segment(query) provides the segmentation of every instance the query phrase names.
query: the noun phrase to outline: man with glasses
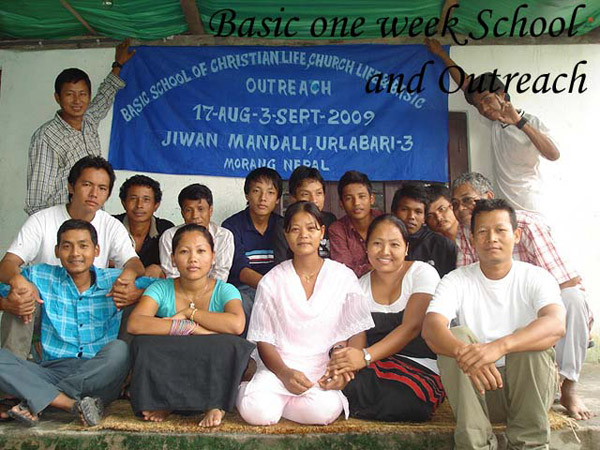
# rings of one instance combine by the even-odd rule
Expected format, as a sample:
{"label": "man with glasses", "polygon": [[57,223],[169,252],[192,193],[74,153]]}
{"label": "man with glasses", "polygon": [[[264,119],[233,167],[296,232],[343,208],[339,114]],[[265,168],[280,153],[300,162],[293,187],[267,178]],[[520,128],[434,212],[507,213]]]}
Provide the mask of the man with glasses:
{"label": "man with glasses", "polygon": [[430,202],[427,208],[426,222],[430,229],[448,238],[453,242],[455,242],[458,229],[458,222],[454,214],[451,202],[452,199],[450,191],[445,185],[439,184],[433,184],[428,188],[429,192]]}
{"label": "man with glasses", "polygon": [[507,200],[516,209],[542,213],[544,208],[544,191],[540,163],[542,157],[550,161],[559,159],[560,153],[548,127],[537,117],[514,107],[507,92],[509,80],[505,86],[500,80],[496,73],[487,72],[479,76],[466,76],[465,72],[451,59],[436,39],[426,39],[425,44],[432,53],[440,58],[447,67],[452,78],[463,90],[466,101],[477,108],[479,114],[491,121],[491,146],[497,184],[499,189],[499,195]]}
{"label": "man with glasses", "polygon": [[[521,232],[520,241],[514,245],[513,256],[515,260],[526,262],[543,268],[550,272],[559,284],[561,289],[561,297],[567,312],[567,322],[566,335],[556,344],[557,361],[562,382],[560,403],[566,408],[569,415],[578,420],[586,420],[593,416],[576,392],[576,387],[585,357],[589,339],[590,311],[586,301],[586,297],[581,278],[573,268],[564,260],[556,246],[549,227],[540,215],[522,210],[516,210],[517,225]],[[482,173],[470,172],[462,175],[452,182],[452,204],[456,217],[460,224],[457,234],[456,241],[458,248],[457,267],[468,265],[480,261],[473,246],[470,229],[472,213],[478,200],[495,198],[491,182]]]}

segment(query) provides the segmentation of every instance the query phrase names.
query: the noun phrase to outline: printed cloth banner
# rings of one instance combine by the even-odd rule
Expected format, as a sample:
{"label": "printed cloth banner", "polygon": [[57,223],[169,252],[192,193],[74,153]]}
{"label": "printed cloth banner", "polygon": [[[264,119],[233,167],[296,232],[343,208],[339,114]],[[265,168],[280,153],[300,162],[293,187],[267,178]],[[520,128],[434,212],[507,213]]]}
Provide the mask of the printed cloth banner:
{"label": "printed cloth banner", "polygon": [[[135,56],[124,66],[121,75],[128,85],[116,97],[112,125],[109,159],[116,169],[161,173],[243,177],[256,167],[266,166],[276,169],[285,180],[299,164],[318,168],[326,180],[338,180],[345,171],[355,169],[367,173],[372,180],[414,180],[447,181],[448,165],[447,95],[439,87],[444,67],[421,45],[367,45],[292,47],[213,47],[137,47]],[[384,74],[379,93],[366,93],[366,87],[373,90],[377,87],[375,81],[366,82],[378,73]],[[391,83],[387,74],[395,74]],[[392,94],[386,91],[390,83]],[[407,93],[406,85],[413,89]]]}

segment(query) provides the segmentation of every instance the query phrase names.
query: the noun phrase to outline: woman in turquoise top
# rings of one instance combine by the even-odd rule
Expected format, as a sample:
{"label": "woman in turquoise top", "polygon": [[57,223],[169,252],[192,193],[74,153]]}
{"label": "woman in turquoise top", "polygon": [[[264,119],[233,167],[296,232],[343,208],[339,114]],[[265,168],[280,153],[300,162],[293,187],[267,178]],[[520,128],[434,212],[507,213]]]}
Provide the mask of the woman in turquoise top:
{"label": "woman in turquoise top", "polygon": [[205,411],[200,427],[219,426],[226,411],[233,408],[238,386],[254,345],[237,336],[243,332],[245,321],[240,292],[233,285],[207,277],[214,259],[214,246],[212,237],[205,227],[193,223],[179,228],[173,238],[173,261],[180,274],[179,278],[155,281],[145,292],[129,318],[128,332],[136,336],[132,343],[133,368],[131,386],[132,407],[135,413],[150,421],[162,421],[173,411],[186,413]]}

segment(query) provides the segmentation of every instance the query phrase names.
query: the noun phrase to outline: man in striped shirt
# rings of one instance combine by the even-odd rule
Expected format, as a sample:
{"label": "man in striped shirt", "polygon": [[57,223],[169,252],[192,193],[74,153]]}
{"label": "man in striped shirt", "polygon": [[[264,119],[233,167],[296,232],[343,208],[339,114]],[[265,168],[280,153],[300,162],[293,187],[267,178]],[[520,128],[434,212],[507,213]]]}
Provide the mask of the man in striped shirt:
{"label": "man in striped shirt", "polygon": [[[590,418],[592,414],[576,392],[576,385],[585,359],[589,336],[590,311],[580,275],[564,260],[557,248],[549,227],[541,215],[521,210],[516,210],[517,225],[521,232],[520,241],[515,244],[513,254],[515,260],[526,262],[546,269],[559,283],[561,290],[561,296],[567,312],[566,319],[566,334],[556,345],[556,350],[559,373],[562,380],[560,401],[570,415],[577,420],[585,420]],[[468,265],[480,261],[472,244],[470,229],[472,212],[478,200],[495,198],[491,182],[482,173],[470,172],[462,175],[452,182],[452,204],[456,217],[460,224],[456,239],[458,249],[457,267]]]}
{"label": "man in striped shirt", "polygon": [[70,68],[60,73],[55,81],[55,100],[61,106],[54,118],[36,130],[31,140],[27,173],[27,191],[24,211],[29,215],[51,206],[68,203],[67,176],[72,166],[84,156],[100,156],[101,152],[98,128],[100,121],[105,118],[112,105],[116,93],[126,85],[119,75],[121,68],[130,59],[134,52],[129,50],[129,41],[127,40],[116,47],[115,58],[111,71],[100,86],[96,95],[90,102],[91,92],[91,83],[87,74],[80,69]]}

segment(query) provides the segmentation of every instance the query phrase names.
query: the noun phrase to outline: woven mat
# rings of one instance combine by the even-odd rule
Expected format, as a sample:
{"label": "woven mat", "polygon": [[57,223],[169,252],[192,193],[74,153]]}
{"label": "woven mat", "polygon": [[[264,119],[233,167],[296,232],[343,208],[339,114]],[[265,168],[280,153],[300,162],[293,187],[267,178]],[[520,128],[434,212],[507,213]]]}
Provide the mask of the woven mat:
{"label": "woven mat", "polygon": [[[252,426],[244,422],[236,412],[226,414],[222,425],[213,429],[202,428],[198,424],[202,416],[181,416],[172,414],[163,422],[157,423],[144,421],[134,415],[128,401],[120,400],[111,404],[104,419],[101,424],[95,427],[83,427],[77,422],[73,422],[61,428],[63,430],[80,430],[93,431],[104,430],[127,431],[150,433],[209,433],[213,432],[282,435],[293,434],[328,433],[399,433],[454,432],[454,419],[448,401],[444,402],[436,412],[431,421],[424,423],[396,423],[367,421],[355,419],[344,420],[343,416],[330,425],[324,426],[308,426],[299,424],[283,419],[277,425],[267,426]],[[550,411],[549,418],[552,430],[573,427],[573,420],[564,415],[554,411]],[[505,425],[494,425],[494,431],[501,431],[505,429]]]}

